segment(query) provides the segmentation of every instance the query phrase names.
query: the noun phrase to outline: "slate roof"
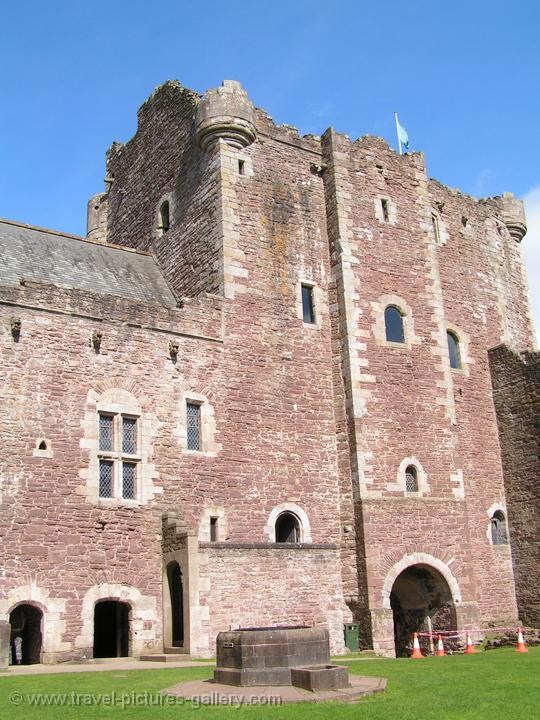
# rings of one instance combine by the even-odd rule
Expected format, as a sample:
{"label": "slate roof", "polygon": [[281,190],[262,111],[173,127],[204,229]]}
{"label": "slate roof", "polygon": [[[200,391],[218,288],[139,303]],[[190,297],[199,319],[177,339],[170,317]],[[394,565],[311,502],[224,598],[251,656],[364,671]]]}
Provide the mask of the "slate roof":
{"label": "slate roof", "polygon": [[95,293],[115,295],[133,300],[175,307],[177,303],[154,258],[147,253],[92,242],[76,237],[0,219],[0,286],[19,285],[21,279],[33,280],[67,288],[85,290]]}

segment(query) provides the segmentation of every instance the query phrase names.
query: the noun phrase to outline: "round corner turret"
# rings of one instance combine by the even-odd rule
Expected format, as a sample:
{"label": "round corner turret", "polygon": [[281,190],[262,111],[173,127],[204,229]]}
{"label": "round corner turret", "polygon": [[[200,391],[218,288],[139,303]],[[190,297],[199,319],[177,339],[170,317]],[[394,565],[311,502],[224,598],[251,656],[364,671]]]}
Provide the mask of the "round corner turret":
{"label": "round corner turret", "polygon": [[197,142],[204,151],[212,149],[220,139],[235,148],[242,148],[251,145],[256,139],[255,117],[253,105],[250,101],[246,92],[238,81],[225,80],[221,87],[211,89],[206,92],[197,110],[196,123]]}
{"label": "round corner turret", "polygon": [[501,217],[510,234],[517,242],[521,242],[527,231],[527,226],[523,203],[522,201],[514,197],[512,193],[508,192],[503,194],[500,200],[501,210]]}
{"label": "round corner turret", "polygon": [[107,228],[108,196],[108,192],[102,192],[90,198],[87,207],[87,236],[91,241],[104,243],[106,242]]}

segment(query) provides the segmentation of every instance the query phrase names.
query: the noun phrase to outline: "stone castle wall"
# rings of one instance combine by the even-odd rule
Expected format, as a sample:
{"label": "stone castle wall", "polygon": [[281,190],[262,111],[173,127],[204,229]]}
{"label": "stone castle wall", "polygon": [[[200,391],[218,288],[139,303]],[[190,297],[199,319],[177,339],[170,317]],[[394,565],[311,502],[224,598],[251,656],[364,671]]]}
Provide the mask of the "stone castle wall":
{"label": "stone castle wall", "polygon": [[[216,633],[232,626],[299,622],[329,624],[334,652],[343,648],[342,625],[353,616],[361,622],[364,639],[383,652],[392,652],[391,584],[407,563],[434,566],[452,589],[459,627],[517,616],[510,548],[490,543],[490,511],[507,505],[487,350],[505,340],[530,348],[532,332],[514,207],[509,197],[477,202],[428,179],[422,154],[398,156],[379,138],[352,141],[329,130],[323,138],[299,137],[294,128],[276,127],[263,111],[254,112],[257,141],[238,148],[223,140],[199,149],[195,120],[200,97],[174,83],[166,83],[140,108],[137,134],[126,145],[113,144],[108,159],[107,232],[102,213],[95,223],[99,240],[152,251],[183,306],[169,309],[37,284],[2,290],[7,452],[1,474],[4,585],[0,608],[5,612],[34,593],[48,613],[46,657],[57,659],[91,654],[91,616],[96,598],[125,597],[133,609],[133,653],[163,650],[164,563],[176,558],[183,570],[191,653],[209,655]],[[104,501],[97,496],[97,413],[105,407],[140,415],[142,484],[138,503]],[[289,509],[303,518],[303,546],[291,550],[271,547],[276,513]],[[202,403],[203,452],[186,451],[185,402]],[[385,342],[384,307],[398,305],[405,315],[405,344]],[[449,368],[446,329],[459,336],[463,368]],[[301,283],[313,287],[315,323],[302,322]],[[418,468],[419,491],[414,497],[405,493],[405,468],[410,463]],[[162,535],[162,517],[178,517],[178,539]],[[9,321],[15,312],[23,324],[18,343],[10,336]],[[159,207],[169,202],[170,228],[159,229]],[[209,517],[218,517],[218,544],[209,543]],[[96,328],[103,334],[98,353],[89,341]]]}
{"label": "stone castle wall", "polygon": [[540,551],[537,540],[540,532],[540,492],[538,484],[540,473],[540,357],[538,353],[517,353],[506,346],[500,346],[489,352],[493,376],[493,391],[498,420],[508,507],[509,527],[516,582],[516,593],[519,612],[524,621],[533,627],[537,627],[540,622],[540,602],[538,597],[540,558]]}

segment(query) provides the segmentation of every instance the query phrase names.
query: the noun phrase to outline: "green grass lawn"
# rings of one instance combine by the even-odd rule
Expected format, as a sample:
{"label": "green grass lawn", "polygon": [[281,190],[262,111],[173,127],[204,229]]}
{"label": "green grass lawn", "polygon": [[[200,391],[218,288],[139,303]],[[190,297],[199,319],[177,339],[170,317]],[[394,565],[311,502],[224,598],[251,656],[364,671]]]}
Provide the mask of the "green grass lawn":
{"label": "green grass lawn", "polygon": [[[504,720],[540,718],[540,648],[531,648],[527,655],[516,654],[512,649],[494,650],[474,656],[450,656],[439,658],[385,660],[381,659],[365,659],[347,663],[350,672],[355,674],[383,676],[389,679],[386,693],[367,698],[355,705],[336,703],[316,705],[304,704],[275,707],[205,707],[198,709],[190,705],[171,707],[129,707],[122,711],[120,707],[90,706],[30,706],[27,695],[35,693],[97,694],[154,693],[181,681],[208,678],[212,669],[203,667],[181,669],[143,670],[24,676],[0,675],[0,717],[10,720],[39,718],[45,720],[71,720],[119,717],[124,719],[153,717],[161,719],[196,717],[199,711],[218,720],[244,718],[307,720],[359,720],[429,720],[433,718],[450,718],[458,720],[497,719]],[[20,693],[23,700],[19,706],[9,701],[10,693]]]}

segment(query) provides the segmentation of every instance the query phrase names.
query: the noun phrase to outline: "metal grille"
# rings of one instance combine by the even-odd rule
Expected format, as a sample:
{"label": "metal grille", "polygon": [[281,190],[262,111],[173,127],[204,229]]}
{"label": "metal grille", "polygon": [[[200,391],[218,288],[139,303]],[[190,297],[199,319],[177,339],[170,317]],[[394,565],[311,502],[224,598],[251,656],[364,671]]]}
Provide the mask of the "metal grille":
{"label": "metal grille", "polygon": [[187,403],[187,448],[191,450],[201,450],[200,433],[200,406],[192,403]]}
{"label": "metal grille", "polygon": [[108,498],[113,496],[113,463],[109,461],[105,461],[101,460],[99,464],[99,496]]}
{"label": "metal grille", "polygon": [[132,463],[122,463],[122,494],[123,498],[134,499],[136,492],[136,465]]}
{"label": "metal grille", "polygon": [[105,451],[113,451],[113,416],[101,415],[99,417],[99,449]]}
{"label": "metal grille", "polygon": [[491,522],[492,540],[494,545],[504,544],[508,544],[508,539],[507,535],[506,524],[504,521],[497,518],[492,518]]}
{"label": "metal grille", "polygon": [[405,477],[406,483],[405,481],[406,492],[418,492],[418,484],[416,470],[410,466],[406,471]]}
{"label": "metal grille", "polygon": [[133,418],[128,418],[124,417],[122,420],[122,453],[135,454],[137,451],[137,420]]}

